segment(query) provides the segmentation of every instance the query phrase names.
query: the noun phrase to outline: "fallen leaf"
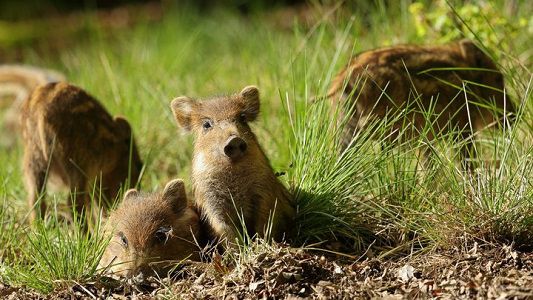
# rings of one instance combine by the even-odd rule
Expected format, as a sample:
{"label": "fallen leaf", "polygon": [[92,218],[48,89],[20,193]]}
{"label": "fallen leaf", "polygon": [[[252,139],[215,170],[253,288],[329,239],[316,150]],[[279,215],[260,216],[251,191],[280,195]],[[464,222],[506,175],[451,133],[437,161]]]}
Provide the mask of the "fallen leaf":
{"label": "fallen leaf", "polygon": [[399,269],[398,273],[398,277],[401,281],[406,282],[415,277],[414,276],[415,268],[410,265],[405,264],[402,268]]}
{"label": "fallen leaf", "polygon": [[264,280],[258,280],[260,281],[252,282],[249,284],[249,289],[252,293],[253,292],[257,289],[257,287],[265,282]]}

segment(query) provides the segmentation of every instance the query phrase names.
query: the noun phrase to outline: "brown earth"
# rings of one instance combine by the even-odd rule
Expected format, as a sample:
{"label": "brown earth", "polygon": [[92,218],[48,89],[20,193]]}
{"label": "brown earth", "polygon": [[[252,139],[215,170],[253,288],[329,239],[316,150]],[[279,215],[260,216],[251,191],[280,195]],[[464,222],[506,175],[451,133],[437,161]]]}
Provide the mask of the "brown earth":
{"label": "brown earth", "polygon": [[466,299],[474,298],[489,299],[533,299],[533,254],[514,251],[510,246],[479,246],[475,244],[468,249],[442,251],[397,259],[368,259],[361,261],[336,258],[305,250],[279,247],[249,257],[237,267],[231,267],[223,263],[218,255],[209,263],[190,263],[182,268],[173,280],[150,278],[117,279],[102,277],[98,281],[57,291],[47,296],[23,289],[0,285],[0,299],[103,299],[107,297],[114,299],[150,299],[156,297],[184,299],[216,299],[220,298],[237,299],[329,299],[380,298],[392,299],[415,298]]}

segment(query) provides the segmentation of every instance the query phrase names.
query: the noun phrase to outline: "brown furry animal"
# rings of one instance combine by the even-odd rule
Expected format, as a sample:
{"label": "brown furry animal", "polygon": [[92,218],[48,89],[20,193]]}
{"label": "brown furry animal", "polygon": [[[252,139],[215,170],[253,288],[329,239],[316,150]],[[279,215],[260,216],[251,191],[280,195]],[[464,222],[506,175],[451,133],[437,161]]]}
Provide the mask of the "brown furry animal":
{"label": "brown furry animal", "polygon": [[[96,180],[97,192],[100,188],[105,199],[104,204],[106,208],[110,206],[122,186],[128,188],[134,186],[142,168],[142,162],[133,138],[131,128],[127,120],[121,117],[112,117],[99,102],[80,88],[64,82],[58,83],[50,83],[37,87],[23,105],[21,115],[21,123],[24,140],[24,154],[23,163],[25,182],[28,193],[28,204],[31,210],[38,200],[40,194],[44,193],[48,178],[56,180],[70,188],[71,192],[76,194],[75,206],[78,213],[89,212],[90,204],[90,193]],[[45,215],[46,205],[41,198],[41,216]],[[31,220],[35,219],[35,211],[32,210]]]}
{"label": "brown furry animal", "polygon": [[284,185],[279,182],[249,125],[256,119],[260,109],[259,90],[253,86],[247,86],[239,93],[231,96],[214,98],[207,101],[197,101],[188,97],[180,97],[172,101],[171,107],[178,124],[188,131],[192,131],[196,137],[192,170],[192,176],[195,201],[218,237],[226,237],[229,242],[234,242],[238,235],[244,233],[240,230],[242,227],[238,215],[242,215],[249,236],[256,234],[262,236],[269,230],[267,226],[270,216],[274,214],[271,233],[274,238],[281,239],[294,219],[295,211],[292,197]]}
{"label": "brown furry animal", "polygon": [[122,203],[110,216],[105,227],[105,232],[113,236],[99,264],[103,268],[109,268],[112,272],[122,275],[130,276],[141,272],[145,273],[154,271],[159,274],[167,270],[174,264],[184,259],[199,259],[199,249],[195,242],[200,233],[200,218],[196,210],[188,205],[184,184],[182,180],[176,179],[168,182],[162,193],[145,194],[133,189],[126,192]]}
{"label": "brown furry animal", "polygon": [[[426,126],[426,119],[421,111],[431,111],[434,116],[432,120],[433,132],[429,132],[428,136],[431,140],[436,134],[457,131],[462,133],[462,138],[468,139],[462,153],[464,159],[470,155],[473,141],[471,134],[489,126],[500,125],[505,113],[514,113],[515,109],[508,97],[504,97],[504,80],[494,62],[469,39],[438,46],[426,46],[402,45],[359,53],[336,77],[328,93],[330,99],[335,106],[340,105],[345,115],[355,102],[353,113],[349,118],[343,141],[345,146],[349,144],[356,131],[362,129],[370,117],[382,119],[388,114],[398,113],[409,106],[414,110],[405,117],[415,130],[410,133],[416,134]],[[402,127],[402,120],[393,125],[397,129]]]}

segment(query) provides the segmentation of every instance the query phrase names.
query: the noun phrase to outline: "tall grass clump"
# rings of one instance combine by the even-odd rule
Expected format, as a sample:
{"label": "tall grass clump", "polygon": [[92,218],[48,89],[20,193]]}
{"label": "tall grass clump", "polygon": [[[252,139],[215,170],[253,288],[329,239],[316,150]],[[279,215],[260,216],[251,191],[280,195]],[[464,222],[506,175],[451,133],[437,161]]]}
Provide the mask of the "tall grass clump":
{"label": "tall grass clump", "polygon": [[[527,121],[523,110],[526,106],[521,106],[516,122],[511,126],[485,133],[478,141],[477,145],[483,154],[478,168],[470,173],[459,172],[452,167],[444,168],[444,178],[450,178],[446,181],[439,181],[431,186],[436,190],[448,196],[438,202],[440,210],[443,214],[435,219],[441,222],[445,223],[451,238],[466,234],[471,238],[484,241],[512,243],[519,247],[526,248],[533,247],[531,240],[533,210],[533,192],[531,180],[533,173],[533,136],[531,130],[526,125]],[[531,93],[525,91],[521,103],[532,101]]]}
{"label": "tall grass clump", "polygon": [[[343,145],[342,136],[350,118],[341,115],[338,108],[332,107],[328,99],[298,102],[286,95],[285,99],[290,115],[290,124],[292,132],[290,149],[293,165],[289,172],[289,182],[298,206],[296,239],[304,243],[341,241],[351,251],[360,252],[376,241],[376,225],[384,219],[395,220],[395,212],[386,206],[380,206],[372,197],[374,187],[369,184],[387,165],[386,159],[394,148],[379,141],[389,140],[393,130],[392,124],[397,121],[397,117],[379,122],[375,120],[366,125],[365,129],[357,132],[347,146]],[[310,99],[308,92],[304,90],[303,99]],[[315,91],[316,96],[325,93]],[[347,107],[350,112],[354,107]],[[358,101],[354,95],[354,102]]]}
{"label": "tall grass clump", "polygon": [[[476,139],[475,150],[481,155],[472,162],[478,167],[469,172],[459,155],[467,145],[459,128],[443,134],[434,132],[431,125],[436,116],[430,111],[424,113],[427,126],[411,138],[406,127],[397,134],[402,137],[393,143],[388,143],[393,123],[406,119],[411,111],[407,110],[389,119],[370,124],[355,135],[348,150],[343,151],[339,142],[342,129],[346,124],[326,101],[306,101],[314,96],[324,94],[324,83],[331,80],[331,70],[336,70],[337,53],[330,65],[322,65],[322,74],[314,69],[315,61],[301,63],[294,68],[305,69],[297,76],[307,79],[302,83],[294,83],[295,90],[282,96],[289,112],[292,166],[289,171],[289,181],[298,203],[297,238],[304,242],[334,240],[350,241],[351,250],[362,250],[376,241],[387,249],[383,254],[455,246],[467,235],[469,239],[492,242],[512,242],[523,247],[531,247],[532,194],[531,177],[532,126],[528,118],[531,114],[531,74],[510,52],[494,56],[510,58],[514,65],[504,60],[502,68],[506,82],[507,99],[519,108],[513,121],[507,119],[471,137]],[[472,30],[464,36],[471,36],[484,48],[493,48],[494,37],[501,35],[501,28],[480,27],[488,21],[482,17],[474,21],[457,16],[458,19],[471,24],[458,24],[459,30]],[[491,34],[488,44],[483,43],[486,34]],[[504,27],[512,30],[515,37],[518,33],[515,27]],[[452,14],[462,10],[450,7]],[[310,54],[311,61],[318,56]],[[317,36],[324,33],[317,29]],[[352,40],[347,34],[345,40]],[[476,34],[479,29],[484,34]]]}
{"label": "tall grass clump", "polygon": [[[496,128],[489,128],[477,134],[475,148],[480,155],[475,160],[476,169],[468,170],[459,155],[466,142],[460,138],[463,134],[455,130],[445,134],[438,134],[436,139],[428,137],[437,134],[430,129],[434,117],[430,111],[426,115],[426,128],[410,139],[407,127],[395,133],[400,137],[391,143],[390,134],[394,124],[409,116],[410,111],[406,110],[389,119],[371,123],[356,133],[347,149],[341,150],[340,135],[346,123],[325,101],[294,103],[294,112],[291,116],[292,139],[291,152],[294,164],[290,172],[290,183],[298,203],[298,238],[305,242],[334,240],[349,241],[353,250],[360,251],[377,241],[384,255],[409,251],[455,246],[465,234],[474,240],[494,242],[513,242],[518,246],[527,248],[531,246],[533,208],[531,178],[533,174],[532,164],[533,138],[529,129],[523,125],[523,105],[514,123],[507,122]],[[531,101],[531,94],[526,92],[522,101]]]}
{"label": "tall grass clump", "polygon": [[[507,101],[513,103],[517,110],[514,122],[505,119],[496,130],[486,130],[477,136],[476,149],[482,153],[478,167],[471,173],[462,172],[453,164],[444,163],[447,159],[446,151],[436,151],[442,177],[427,186],[441,196],[432,200],[437,211],[430,216],[427,230],[432,232],[430,236],[442,245],[453,245],[457,237],[465,237],[480,241],[513,243],[517,246],[531,249],[532,215],[533,202],[531,180],[533,175],[532,162],[533,141],[531,121],[533,97],[531,91],[533,76],[531,72],[531,63],[526,57],[531,45],[527,41],[531,32],[531,7],[522,3],[509,4],[500,1],[484,2],[479,6],[471,4],[457,4],[452,1],[437,1],[434,6],[417,3],[412,4],[410,8],[419,36],[434,39],[440,42],[463,37],[467,37],[476,41],[478,45],[493,57],[504,74]],[[455,148],[464,141],[457,141],[451,145]]]}
{"label": "tall grass clump", "polygon": [[[13,284],[26,286],[48,294],[54,290],[84,283],[93,278],[102,270],[98,270],[98,263],[110,239],[100,233],[100,216],[94,221],[95,227],[92,233],[88,233],[84,221],[73,211],[74,216],[72,221],[62,220],[56,209],[46,220],[37,220],[26,231],[28,242],[22,249],[18,259],[6,267],[5,277]],[[94,220],[86,220],[89,222]]]}

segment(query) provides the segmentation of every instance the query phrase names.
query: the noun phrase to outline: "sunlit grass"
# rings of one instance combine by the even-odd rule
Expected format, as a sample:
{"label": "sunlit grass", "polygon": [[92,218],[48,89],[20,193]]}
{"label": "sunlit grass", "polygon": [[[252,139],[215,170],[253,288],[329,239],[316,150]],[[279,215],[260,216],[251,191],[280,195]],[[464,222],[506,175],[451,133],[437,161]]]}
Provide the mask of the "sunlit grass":
{"label": "sunlit grass", "polygon": [[[297,224],[293,238],[295,246],[312,244],[314,248],[340,241],[342,247],[333,250],[360,255],[370,247],[381,256],[406,254],[414,251],[452,247],[462,237],[493,242],[512,242],[524,248],[531,248],[533,225],[533,123],[532,76],[527,64],[520,57],[527,56],[529,34],[519,33],[516,53],[505,53],[504,70],[509,97],[520,109],[517,122],[503,129],[484,132],[476,144],[482,154],[478,168],[470,174],[461,167],[458,150],[464,142],[450,134],[435,140],[429,139],[429,128],[417,137],[406,139],[398,143],[388,143],[391,126],[401,115],[373,123],[356,135],[346,151],[341,150],[339,138],[344,121],[323,97],[336,72],[357,52],[379,46],[405,42],[426,42],[418,40],[404,0],[397,6],[379,1],[377,5],[366,7],[370,13],[337,19],[323,19],[310,29],[296,25],[292,31],[279,28],[259,16],[243,17],[230,10],[216,10],[205,15],[186,10],[171,10],[159,24],[140,24],[131,29],[96,34],[78,46],[64,50],[56,57],[41,56],[31,49],[24,49],[26,63],[58,69],[73,83],[82,87],[101,101],[112,114],[124,115],[132,125],[145,167],[141,188],[150,191],[172,178],[181,177],[190,185],[190,169],[192,154],[192,138],[178,130],[169,107],[170,100],[181,95],[204,97],[235,92],[252,83],[260,88],[262,100],[260,119],[252,127],[276,171],[287,173],[279,178],[293,191],[298,204]],[[0,279],[14,285],[24,285],[47,292],[59,287],[89,280],[98,274],[96,267],[105,243],[105,237],[84,235],[77,224],[63,223],[53,211],[48,220],[29,227],[22,221],[27,212],[20,168],[20,148],[0,153]],[[227,258],[237,263],[245,263],[258,253],[272,250],[270,243],[260,242],[227,254]]]}
{"label": "sunlit grass", "polygon": [[100,233],[101,222],[99,217],[94,221],[95,225],[93,234],[88,234],[80,218],[74,214],[73,222],[67,222],[60,219],[57,211],[45,220],[38,220],[32,226],[25,229],[23,233],[27,236],[27,243],[20,251],[18,257],[13,259],[4,269],[1,275],[14,284],[24,285],[47,293],[60,288],[84,283],[99,273],[98,264],[109,239]]}

